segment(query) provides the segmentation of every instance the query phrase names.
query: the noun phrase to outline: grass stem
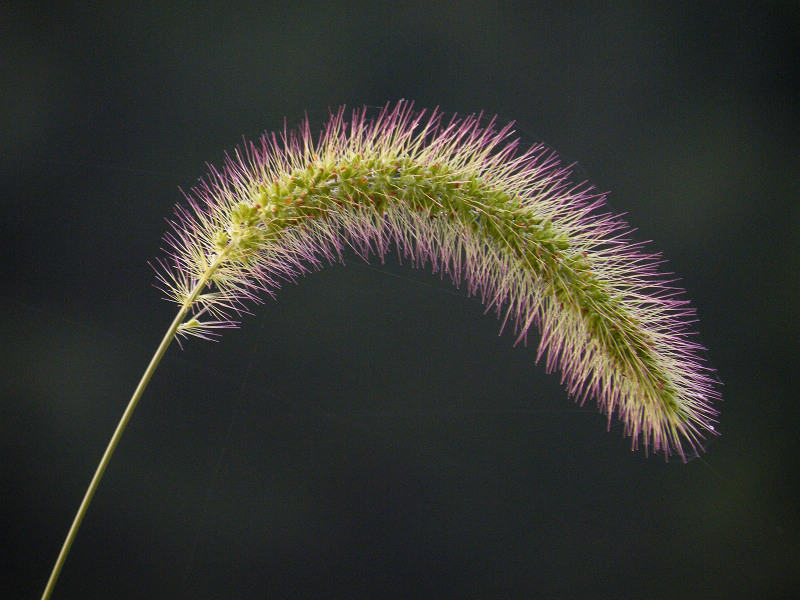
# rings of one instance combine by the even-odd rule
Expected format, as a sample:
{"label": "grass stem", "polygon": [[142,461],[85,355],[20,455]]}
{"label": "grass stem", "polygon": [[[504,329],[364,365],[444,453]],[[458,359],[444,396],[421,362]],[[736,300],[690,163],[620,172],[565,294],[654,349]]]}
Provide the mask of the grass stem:
{"label": "grass stem", "polygon": [[170,326],[150,362],[130,400],[104,453],[85,494],[59,554],[41,600],[46,600],[50,598],[69,551],[103,474],[142,395],[159,363],[176,334],[187,313],[189,306],[183,306]]}

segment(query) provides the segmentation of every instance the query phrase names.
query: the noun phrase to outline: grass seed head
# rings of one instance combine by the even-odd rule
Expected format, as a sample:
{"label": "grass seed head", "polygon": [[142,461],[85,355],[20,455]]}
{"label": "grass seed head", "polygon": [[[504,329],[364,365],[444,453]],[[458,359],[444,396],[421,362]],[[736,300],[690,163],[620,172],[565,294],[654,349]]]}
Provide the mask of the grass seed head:
{"label": "grass seed head", "polygon": [[690,330],[694,313],[671,282],[657,270],[660,259],[626,238],[627,226],[620,218],[603,211],[604,196],[588,185],[575,185],[554,152],[541,145],[522,150],[511,129],[479,116],[445,118],[441,112],[415,111],[410,103],[401,102],[370,117],[367,109],[336,113],[316,138],[306,120],[297,130],[267,135],[230,155],[221,170],[212,169],[204,181],[187,194],[187,205],[179,207],[167,240],[171,250],[158,275],[167,296],[189,310],[179,333],[212,338],[251,302],[324,263],[339,260],[347,246],[366,259],[372,254],[383,256],[394,246],[417,266],[428,264],[466,286],[514,328],[519,342],[534,325],[541,334],[539,353],[549,370],[560,369],[567,391],[581,402],[592,396],[610,419],[617,414],[633,444],[685,458],[685,450],[699,451],[703,438],[714,433],[716,385]]}

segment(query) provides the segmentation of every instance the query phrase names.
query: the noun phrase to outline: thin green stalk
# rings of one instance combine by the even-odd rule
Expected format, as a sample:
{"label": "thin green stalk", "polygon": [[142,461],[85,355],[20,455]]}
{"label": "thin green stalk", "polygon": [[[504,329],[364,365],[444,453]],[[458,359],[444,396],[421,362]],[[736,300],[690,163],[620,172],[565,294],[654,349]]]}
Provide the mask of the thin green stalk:
{"label": "thin green stalk", "polygon": [[46,600],[50,598],[75,537],[103,475],[130,419],[136,406],[167,349],[175,337],[187,314],[211,276],[217,269],[221,263],[225,261],[234,245],[232,242],[216,259],[209,267],[191,292],[168,329],[150,362],[133,394],[101,459],[77,512],[53,569],[41,600]]}
{"label": "thin green stalk", "polygon": [[175,336],[178,329],[186,314],[188,307],[182,307],[157,349],[141,379],[109,443],[90,483],[71,526],[51,574],[41,600],[48,600],[50,597],[74,539],[102,476],[138,402],[165,352]]}

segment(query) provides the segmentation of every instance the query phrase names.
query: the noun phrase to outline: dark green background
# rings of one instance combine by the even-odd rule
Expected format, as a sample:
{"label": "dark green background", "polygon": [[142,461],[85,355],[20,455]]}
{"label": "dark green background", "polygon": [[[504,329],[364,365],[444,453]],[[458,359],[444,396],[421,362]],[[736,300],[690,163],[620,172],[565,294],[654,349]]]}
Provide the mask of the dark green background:
{"label": "dark green background", "polygon": [[800,582],[798,495],[798,245],[800,166],[798,151],[798,3],[478,3],[291,3],[198,6],[164,2],[0,9],[0,286],[0,513],[4,529],[0,584],[7,598],[38,598],[96,463],[175,308],[160,299],[151,267],[179,195],[240,142],[308,116],[319,124],[337,106],[381,105],[401,98],[463,114],[482,110],[513,121],[525,142],[547,142],[603,191],[654,250],[662,251],[698,310],[697,328],[724,385],[719,431],[705,455],[686,464],[632,452],[617,423],[610,430],[592,405],[578,410],[535,360],[537,336],[518,348],[474,299],[431,274],[388,262],[330,267],[284,289],[216,344],[191,341],[169,351],[117,451],[62,574],[55,598],[752,598],[791,597]]}

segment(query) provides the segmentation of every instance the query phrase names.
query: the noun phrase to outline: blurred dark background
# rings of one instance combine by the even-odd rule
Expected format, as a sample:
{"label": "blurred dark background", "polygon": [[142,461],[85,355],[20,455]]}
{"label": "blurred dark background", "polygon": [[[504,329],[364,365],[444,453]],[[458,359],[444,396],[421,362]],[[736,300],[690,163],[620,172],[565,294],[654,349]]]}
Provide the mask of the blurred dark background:
{"label": "blurred dark background", "polygon": [[637,230],[633,236],[662,252],[698,311],[700,337],[723,384],[719,436],[688,464],[630,451],[629,441],[592,406],[579,409],[535,360],[537,338],[518,348],[478,301],[426,271],[415,271],[393,258],[367,266],[352,258],[285,288],[218,343],[192,341],[170,349],[117,450],[62,573],[54,598],[793,598],[800,582],[798,495],[798,249],[800,162],[797,143],[800,9],[797,2],[547,3],[262,3],[240,6],[173,3],[47,3],[0,8],[0,353],[0,499],[3,533],[0,585],[6,598],[39,598],[81,497],[129,397],[175,310],[152,285],[166,222],[181,194],[240,142],[308,116],[319,125],[338,106],[382,105],[403,98],[460,115],[482,111],[513,121],[525,143],[546,142],[596,185]]}

